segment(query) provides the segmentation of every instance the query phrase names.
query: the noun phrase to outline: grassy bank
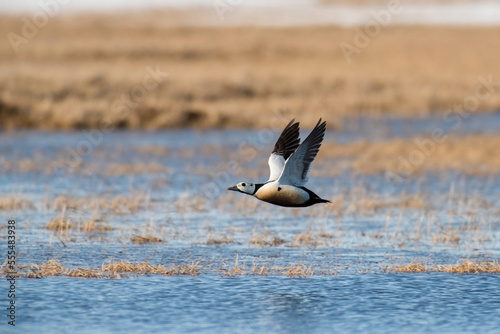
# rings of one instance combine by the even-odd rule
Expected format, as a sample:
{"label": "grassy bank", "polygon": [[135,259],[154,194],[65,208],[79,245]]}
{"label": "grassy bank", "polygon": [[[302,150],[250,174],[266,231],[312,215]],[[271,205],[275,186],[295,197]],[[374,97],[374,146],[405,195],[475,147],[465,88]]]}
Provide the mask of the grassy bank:
{"label": "grassy bank", "polygon": [[[0,127],[5,128],[33,128],[56,129],[97,128],[102,122],[123,128],[224,127],[269,127],[269,116],[278,110],[286,110],[292,115],[299,115],[303,125],[310,126],[321,116],[333,123],[343,116],[386,114],[407,117],[471,108],[486,111],[500,110],[500,84],[485,87],[479,77],[500,83],[499,42],[500,28],[478,27],[384,27],[377,36],[372,37],[368,45],[351,54],[349,63],[340,45],[355,46],[356,28],[324,27],[299,27],[277,28],[253,27],[184,27],[177,25],[172,13],[155,13],[149,20],[130,14],[118,16],[86,16],[53,18],[15,52],[8,38],[0,38],[0,71],[2,78],[0,85]],[[0,35],[5,36],[12,32],[22,36],[23,22],[20,17],[1,17]],[[484,98],[472,100],[478,90]]]}

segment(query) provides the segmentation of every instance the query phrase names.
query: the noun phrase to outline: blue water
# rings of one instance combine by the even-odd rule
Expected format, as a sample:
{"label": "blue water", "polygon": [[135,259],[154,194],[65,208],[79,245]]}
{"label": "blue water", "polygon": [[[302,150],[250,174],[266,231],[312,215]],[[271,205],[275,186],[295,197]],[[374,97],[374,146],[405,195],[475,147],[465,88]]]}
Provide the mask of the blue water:
{"label": "blue water", "polygon": [[[251,277],[223,278],[217,277],[145,277],[114,280],[107,279],[89,280],[66,278],[50,278],[39,280],[18,280],[18,313],[16,333],[95,333],[138,332],[161,333],[385,333],[389,332],[412,333],[496,333],[500,327],[500,277],[496,275],[396,274],[385,275],[360,274],[331,277],[320,277],[304,279]],[[0,330],[4,333],[9,329],[2,320]]]}

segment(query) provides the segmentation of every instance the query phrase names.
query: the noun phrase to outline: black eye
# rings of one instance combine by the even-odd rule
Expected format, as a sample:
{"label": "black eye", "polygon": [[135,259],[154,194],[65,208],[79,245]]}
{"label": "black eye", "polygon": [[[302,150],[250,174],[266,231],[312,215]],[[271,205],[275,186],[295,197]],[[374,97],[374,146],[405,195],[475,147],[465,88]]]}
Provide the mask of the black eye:
{"label": "black eye", "polygon": [[242,186],[245,187],[246,185],[246,183],[242,183]]}

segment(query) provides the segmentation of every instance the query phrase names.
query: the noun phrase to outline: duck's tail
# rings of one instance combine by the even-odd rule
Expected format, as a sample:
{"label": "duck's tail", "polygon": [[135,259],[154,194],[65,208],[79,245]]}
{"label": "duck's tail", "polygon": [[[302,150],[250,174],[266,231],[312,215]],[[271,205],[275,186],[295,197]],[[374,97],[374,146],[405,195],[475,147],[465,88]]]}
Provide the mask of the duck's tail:
{"label": "duck's tail", "polygon": [[314,198],[310,199],[315,203],[313,204],[326,203],[331,203],[331,201],[317,197],[318,198]]}

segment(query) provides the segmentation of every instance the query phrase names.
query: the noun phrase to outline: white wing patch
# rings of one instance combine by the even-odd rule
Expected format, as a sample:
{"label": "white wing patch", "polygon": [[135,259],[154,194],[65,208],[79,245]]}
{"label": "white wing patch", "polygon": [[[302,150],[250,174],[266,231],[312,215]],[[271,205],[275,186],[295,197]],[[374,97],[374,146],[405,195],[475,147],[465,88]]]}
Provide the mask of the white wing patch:
{"label": "white wing patch", "polygon": [[274,153],[269,157],[268,162],[270,169],[270,175],[269,179],[270,181],[275,180],[277,180],[280,176],[281,175],[285,165],[285,160],[283,156]]}

